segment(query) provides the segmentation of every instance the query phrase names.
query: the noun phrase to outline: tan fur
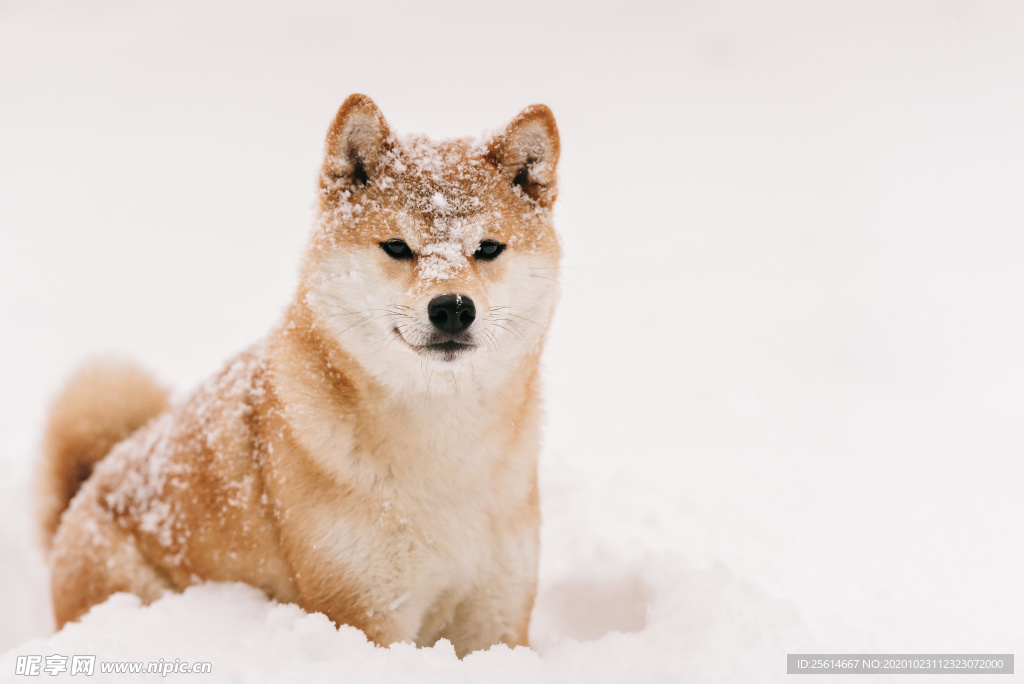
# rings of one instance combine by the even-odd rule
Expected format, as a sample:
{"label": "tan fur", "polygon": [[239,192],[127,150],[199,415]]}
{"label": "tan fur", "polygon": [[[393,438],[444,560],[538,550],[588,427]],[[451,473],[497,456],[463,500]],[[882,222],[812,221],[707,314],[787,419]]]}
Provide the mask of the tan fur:
{"label": "tan fur", "polygon": [[[536,479],[540,421],[538,362],[555,301],[559,247],[550,218],[559,150],[557,128],[547,107],[529,107],[500,133],[484,141],[397,139],[370,98],[355,94],[344,103],[329,131],[320,188],[320,218],[306,257],[296,298],[278,328],[192,395],[125,439],[102,460],[67,510],[54,540],[52,590],[57,622],[64,625],[116,591],[132,591],[146,600],[201,580],[244,581],[274,597],[359,628],[380,645],[404,640],[423,645],[448,637],[460,655],[497,643],[526,644],[536,584],[540,521]],[[479,315],[466,334],[472,349],[448,355],[433,350],[426,304],[436,295],[452,293],[473,299]],[[402,238],[417,256],[413,260],[391,260],[378,243]],[[473,256],[482,239],[503,242],[507,250],[491,262]]]}
{"label": "tan fur", "polygon": [[68,382],[52,406],[44,435],[43,454],[40,470],[39,515],[44,546],[49,548],[62,514],[81,485],[91,474],[94,467],[114,446],[168,407],[168,391],[154,381],[148,373],[124,362],[104,359],[84,364]]}

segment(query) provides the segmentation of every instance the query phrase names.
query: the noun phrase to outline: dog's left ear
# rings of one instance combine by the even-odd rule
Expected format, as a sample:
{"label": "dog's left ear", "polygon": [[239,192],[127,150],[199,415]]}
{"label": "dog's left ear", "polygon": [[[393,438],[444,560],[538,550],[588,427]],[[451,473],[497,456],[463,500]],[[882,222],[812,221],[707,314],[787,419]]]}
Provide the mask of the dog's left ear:
{"label": "dog's left ear", "polygon": [[345,179],[355,186],[363,186],[371,182],[381,169],[383,158],[393,141],[388,124],[372,99],[362,94],[353,94],[348,97],[340,108],[328,132],[324,165],[324,174],[333,179]]}
{"label": "dog's left ear", "polygon": [[550,206],[554,201],[557,193],[556,182],[556,170],[560,152],[560,142],[556,122],[550,109],[544,104],[535,104],[526,108],[511,121],[503,132],[492,139],[487,148],[487,158],[502,170],[511,184],[520,188],[522,192],[544,206]]}

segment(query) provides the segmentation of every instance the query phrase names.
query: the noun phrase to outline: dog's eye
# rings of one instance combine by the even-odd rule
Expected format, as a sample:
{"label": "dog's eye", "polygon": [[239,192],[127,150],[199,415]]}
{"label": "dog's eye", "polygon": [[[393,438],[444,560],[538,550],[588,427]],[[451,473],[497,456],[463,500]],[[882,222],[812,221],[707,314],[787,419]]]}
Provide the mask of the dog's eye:
{"label": "dog's eye", "polygon": [[478,249],[474,254],[474,258],[481,260],[490,260],[495,258],[505,249],[505,245],[492,240],[484,240],[480,245]]}
{"label": "dog's eye", "polygon": [[412,259],[413,254],[408,246],[404,241],[397,239],[394,239],[379,243],[387,255],[394,259]]}

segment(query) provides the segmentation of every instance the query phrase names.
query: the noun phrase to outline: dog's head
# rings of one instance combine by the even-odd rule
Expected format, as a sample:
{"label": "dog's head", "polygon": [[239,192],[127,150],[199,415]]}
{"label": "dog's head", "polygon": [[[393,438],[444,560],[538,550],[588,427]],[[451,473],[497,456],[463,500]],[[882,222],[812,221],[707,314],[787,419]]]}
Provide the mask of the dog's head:
{"label": "dog's head", "polygon": [[439,369],[458,386],[460,376],[478,385],[499,381],[539,353],[557,298],[559,247],[551,219],[560,146],[555,120],[546,105],[532,105],[513,119],[503,131],[479,141],[463,139],[436,142],[418,136],[395,137],[375,104],[363,95],[349,96],[329,129],[320,183],[319,224],[303,271],[300,295],[322,329],[364,370],[388,385],[428,384]]}

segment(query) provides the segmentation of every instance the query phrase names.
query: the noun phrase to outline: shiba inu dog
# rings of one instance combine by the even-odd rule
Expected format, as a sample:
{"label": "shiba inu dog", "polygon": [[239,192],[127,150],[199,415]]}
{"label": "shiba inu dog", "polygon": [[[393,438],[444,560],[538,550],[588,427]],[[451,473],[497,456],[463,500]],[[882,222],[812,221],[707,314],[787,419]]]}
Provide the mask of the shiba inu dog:
{"label": "shiba inu dog", "polygon": [[132,592],[146,601],[203,580],[247,582],[273,597],[361,629],[378,645],[404,640],[425,646],[447,637],[460,655],[495,644],[526,645],[538,566],[539,359],[555,304],[559,246],[551,218],[560,148],[556,123],[548,107],[535,104],[519,114],[502,131],[478,141],[396,137],[371,99],[354,94],[345,101],[330,126],[319,184],[318,220],[302,268],[298,292],[277,328],[183,401],[169,407],[166,391],[133,366],[109,362],[89,365],[73,377],[52,408],[44,445],[41,510],[52,568],[52,598],[58,626],[76,619],[115,592]]}

